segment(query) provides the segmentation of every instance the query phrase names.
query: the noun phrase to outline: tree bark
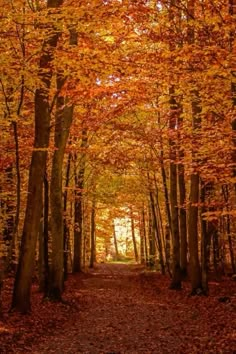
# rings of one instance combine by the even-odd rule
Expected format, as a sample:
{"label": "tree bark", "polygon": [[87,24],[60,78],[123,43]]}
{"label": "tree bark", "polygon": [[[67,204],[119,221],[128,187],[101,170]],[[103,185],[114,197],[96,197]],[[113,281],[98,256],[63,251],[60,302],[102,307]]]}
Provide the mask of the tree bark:
{"label": "tree bark", "polygon": [[117,239],[116,234],[115,225],[113,220],[113,236],[114,240],[115,252],[115,259],[116,261],[119,260],[119,252]]}
{"label": "tree bark", "polygon": [[181,161],[178,165],[178,176],[179,198],[179,205],[180,203],[179,212],[179,221],[180,243],[180,262],[181,274],[183,278],[187,276],[187,216],[185,202],[186,204],[186,195],[185,178],[185,174],[184,165],[182,162],[182,160],[184,157],[183,147],[181,146],[182,142],[180,138],[181,131],[183,124],[183,118],[181,117],[182,109],[178,117],[178,132],[179,146],[178,150],[179,158]]}
{"label": "tree bark", "polygon": [[[236,71],[234,65],[234,63],[232,63],[231,77],[231,84],[232,104],[233,111],[232,120],[232,134],[233,150],[232,154],[233,170],[233,176],[236,177],[236,119],[235,115],[236,103],[236,84],[235,80],[236,76]],[[236,0],[229,0],[229,13],[232,17],[236,15]],[[235,32],[233,29],[230,33],[230,47],[229,49],[232,54],[235,50]],[[235,194],[236,192],[236,181],[234,184],[235,190]]]}
{"label": "tree bark", "polygon": [[151,205],[150,204],[148,212],[149,222],[148,234],[149,250],[148,265],[151,269],[152,268],[155,266],[156,256],[155,237],[155,227],[151,209]]}
{"label": "tree bark", "polygon": [[[208,293],[208,237],[207,226],[207,222],[202,216],[201,221],[201,270],[202,288],[205,295],[209,294]],[[201,212],[203,215],[206,211],[206,209],[204,205],[206,196],[206,189],[205,185],[201,182],[201,201],[202,205]]]}
{"label": "tree bark", "polygon": [[[176,143],[173,137],[169,140],[170,150],[170,195],[171,217],[172,243],[173,248],[172,259],[172,278],[170,286],[171,289],[181,289],[181,280],[180,257],[180,249],[179,226],[178,204],[177,181],[177,176],[176,153]],[[174,97],[174,89],[172,86],[170,89],[170,115],[169,126],[171,135],[173,135],[176,128],[177,122],[178,106]]]}
{"label": "tree bark", "polygon": [[198,214],[199,192],[199,177],[198,173],[196,173],[191,175],[190,190],[190,200],[189,213],[188,224],[189,242],[190,264],[190,275],[192,290],[192,294],[194,295],[198,293],[202,286],[201,283],[201,278],[199,258],[198,247]]}
{"label": "tree bark", "polygon": [[[15,279],[12,302],[12,309],[25,313],[30,311],[30,293],[32,277],[34,268],[36,243],[39,230],[40,220],[42,209],[42,193],[43,181],[46,168],[47,152],[49,144],[50,126],[49,97],[49,90],[51,82],[52,72],[50,65],[53,60],[53,53],[58,41],[59,35],[58,31],[54,28],[50,28],[50,35],[44,42],[39,67],[39,75],[44,85],[36,90],[35,97],[35,135],[29,175],[28,192],[27,203],[21,243],[19,262]],[[47,5],[48,9],[60,7],[64,0],[48,0]]]}
{"label": "tree bark", "polygon": [[82,248],[83,226],[83,198],[84,178],[86,162],[86,151],[85,151],[88,142],[87,131],[86,129],[82,129],[81,150],[81,154],[78,174],[75,170],[75,198],[74,221],[75,226],[74,231],[74,249],[73,268],[73,272],[80,272],[82,268]]}
{"label": "tree bark", "polygon": [[70,153],[69,153],[67,162],[66,171],[65,191],[64,192],[64,204],[63,208],[64,216],[64,231],[63,235],[64,241],[64,280],[68,279],[67,278],[68,272],[68,253],[70,252],[69,247],[70,240],[69,229],[67,222],[66,213],[67,215],[67,209],[68,193],[67,189],[69,186],[70,177],[71,163],[72,154]]}
{"label": "tree bark", "polygon": [[96,200],[94,195],[93,198],[92,202],[91,219],[91,229],[90,233],[91,237],[90,258],[90,268],[93,268],[96,260],[96,219]]}
{"label": "tree bark", "polygon": [[140,252],[141,264],[146,264],[147,262],[147,250],[146,233],[146,225],[145,216],[145,212],[144,205],[140,211]]}
{"label": "tree bark", "polygon": [[[191,175],[190,182],[190,189],[188,226],[189,245],[190,267],[190,275],[192,291],[191,292],[192,295],[201,294],[202,290],[201,277],[198,248],[198,218],[199,206],[198,208],[199,200],[199,187],[200,179],[198,171],[193,166],[193,171]],[[199,138],[198,132],[201,126],[201,116],[200,118],[201,109],[199,95],[197,89],[193,88],[194,89],[190,92],[192,96],[192,104],[191,102],[192,109],[193,145],[196,146]],[[195,0],[189,0],[187,4],[188,12],[188,20],[192,20],[194,18],[195,8]],[[188,44],[193,44],[195,40],[195,29],[190,25],[188,29]],[[196,149],[192,151],[192,159],[193,165],[198,165],[198,161],[196,158]],[[193,79],[192,86],[197,86]]]}
{"label": "tree bark", "polygon": [[233,243],[231,235],[231,219],[229,213],[229,207],[228,203],[229,199],[229,189],[228,185],[226,185],[222,187],[222,191],[226,204],[228,213],[226,219],[226,230],[228,241],[229,247],[230,259],[232,271],[234,273],[236,273],[235,257],[234,254]]}
{"label": "tree bark", "polygon": [[[50,271],[50,280],[48,297],[53,300],[60,301],[64,286],[64,229],[63,206],[62,183],[63,165],[65,150],[73,117],[73,106],[66,97],[60,96],[60,92],[67,78],[59,72],[57,75],[57,88],[59,95],[57,98],[55,123],[54,142],[55,150],[54,150],[52,166],[50,194],[51,218],[52,246],[52,257]],[[70,30],[70,45],[77,45],[77,34],[74,30]]]}
{"label": "tree bark", "polygon": [[49,271],[50,273],[49,264],[49,214],[49,184],[48,180],[47,173],[45,173],[44,180],[44,214],[43,212],[44,219],[43,240],[43,244],[44,248],[43,248],[44,268],[44,297],[46,297],[48,293],[49,283]]}
{"label": "tree bark", "polygon": [[135,233],[135,229],[133,213],[132,208],[130,212],[131,228],[131,232],[133,244],[134,253],[135,257],[135,260],[138,264],[139,258],[139,257],[138,253],[136,240]]}
{"label": "tree bark", "polygon": [[160,232],[157,217],[155,202],[154,197],[152,192],[150,192],[150,202],[152,214],[153,221],[155,228],[156,241],[157,243],[159,253],[159,257],[161,269],[161,273],[164,274],[165,274],[165,268],[164,263],[162,246]]}

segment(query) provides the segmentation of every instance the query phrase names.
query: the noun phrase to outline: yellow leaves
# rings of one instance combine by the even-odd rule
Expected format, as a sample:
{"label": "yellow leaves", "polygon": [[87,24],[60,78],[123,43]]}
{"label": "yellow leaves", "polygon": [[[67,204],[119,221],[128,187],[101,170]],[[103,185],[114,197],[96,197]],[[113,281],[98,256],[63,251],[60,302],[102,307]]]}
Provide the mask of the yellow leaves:
{"label": "yellow leaves", "polygon": [[105,42],[112,43],[112,45],[115,41],[115,40],[114,36],[110,35],[105,35],[104,37],[103,35],[103,39]]}
{"label": "yellow leaves", "polygon": [[34,147],[32,150],[32,151],[37,152],[46,152],[50,150],[50,148],[48,147],[43,148],[43,147],[38,148]]}
{"label": "yellow leaves", "polygon": [[224,216],[231,216],[235,217],[236,215],[236,210],[215,210],[217,211],[209,212],[211,211],[203,213],[202,214],[203,219],[210,222],[211,221],[215,221]]}

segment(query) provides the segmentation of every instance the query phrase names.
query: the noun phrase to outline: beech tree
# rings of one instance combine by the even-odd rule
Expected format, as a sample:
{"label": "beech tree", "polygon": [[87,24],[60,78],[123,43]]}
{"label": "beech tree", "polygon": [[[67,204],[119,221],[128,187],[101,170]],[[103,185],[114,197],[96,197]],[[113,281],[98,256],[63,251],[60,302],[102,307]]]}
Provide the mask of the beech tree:
{"label": "beech tree", "polygon": [[[48,37],[44,41],[39,66],[39,76],[42,82],[42,87],[36,89],[35,96],[35,133],[33,150],[29,174],[29,179],[27,205],[21,242],[21,246],[19,262],[16,275],[12,303],[12,308],[22,312],[26,312],[30,310],[30,290],[31,282],[34,266],[35,249],[39,228],[42,209],[42,193],[43,181],[46,168],[47,150],[49,145],[50,123],[49,98],[49,91],[51,82],[52,72],[50,65],[53,59],[53,52],[57,44],[59,36],[59,30],[53,25],[48,27]],[[48,0],[47,5],[49,19],[53,15],[49,13],[51,9],[58,9],[62,3],[62,0]]]}
{"label": "beech tree", "polygon": [[[59,93],[59,97],[57,99],[55,121],[55,131],[54,135],[55,147],[52,164],[50,197],[51,207],[51,221],[52,243],[52,261],[50,273],[49,294],[49,298],[60,300],[63,290],[64,270],[64,229],[63,210],[62,189],[62,185],[63,163],[65,150],[73,117],[73,104],[69,102],[69,97],[63,98],[60,93],[67,78],[64,74],[59,72],[57,75],[57,89]],[[70,29],[70,45],[73,46],[77,45],[77,38],[78,36],[75,29]]]}

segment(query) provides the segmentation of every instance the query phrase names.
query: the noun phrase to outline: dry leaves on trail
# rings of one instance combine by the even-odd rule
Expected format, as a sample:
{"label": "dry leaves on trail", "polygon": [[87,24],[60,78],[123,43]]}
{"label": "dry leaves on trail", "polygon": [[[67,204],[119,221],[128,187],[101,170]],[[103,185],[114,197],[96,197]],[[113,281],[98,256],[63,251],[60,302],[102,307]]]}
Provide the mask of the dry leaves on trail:
{"label": "dry leaves on trail", "polygon": [[[96,354],[101,353],[164,353],[213,353],[232,354],[236,349],[236,282],[226,279],[218,283],[213,281],[210,285],[210,297],[189,297],[190,289],[188,283],[184,284],[183,290],[178,292],[168,289],[169,279],[157,273],[144,271],[140,266],[116,264],[100,264],[91,273],[69,276],[64,297],[66,304],[42,302],[41,297],[34,285],[32,300],[33,306],[31,315],[23,316],[15,313],[7,314],[6,310],[10,300],[11,284],[7,282],[4,291],[4,318],[0,326],[0,337],[1,353],[63,353],[67,354],[86,353]],[[222,298],[226,298],[225,303],[218,300]]]}

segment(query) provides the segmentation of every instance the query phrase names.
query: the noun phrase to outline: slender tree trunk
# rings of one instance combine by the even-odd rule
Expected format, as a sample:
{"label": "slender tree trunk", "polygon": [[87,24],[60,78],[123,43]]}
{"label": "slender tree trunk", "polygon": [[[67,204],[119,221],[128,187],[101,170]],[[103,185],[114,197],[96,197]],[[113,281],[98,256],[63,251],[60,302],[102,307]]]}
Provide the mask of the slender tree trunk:
{"label": "slender tree trunk", "polygon": [[38,272],[39,286],[39,290],[40,292],[44,292],[44,252],[44,243],[43,234],[44,230],[43,219],[43,215],[40,224],[40,226],[38,238]]}
{"label": "slender tree trunk", "polygon": [[154,197],[152,192],[150,192],[150,203],[152,212],[152,216],[154,224],[155,230],[156,239],[159,253],[159,257],[161,269],[161,273],[164,274],[165,274],[165,269],[163,257],[162,246],[160,234],[156,212]]}
{"label": "slender tree trunk", "polygon": [[70,152],[68,155],[68,157],[66,169],[66,179],[65,183],[64,200],[64,204],[63,208],[64,214],[64,230],[63,234],[64,238],[64,280],[68,279],[67,278],[68,272],[68,265],[69,241],[70,243],[69,236],[70,238],[69,232],[69,228],[67,224],[67,220],[66,216],[67,212],[67,206],[68,192],[67,188],[69,187],[70,175],[71,160],[72,156]]}
{"label": "slender tree trunk", "polygon": [[[201,294],[202,284],[201,279],[201,275],[199,259],[198,240],[198,220],[199,206],[198,208],[199,200],[199,189],[200,179],[198,171],[193,171],[190,181],[190,199],[188,225],[189,242],[190,264],[190,275],[192,290],[193,295],[197,294]],[[195,130],[198,130],[200,126],[200,120],[199,116],[200,112],[199,100],[196,93],[195,97],[196,101],[192,103],[193,113],[193,125],[195,140],[195,145],[197,142],[197,133],[195,137],[195,133]],[[197,163],[196,162],[195,157],[195,153],[193,150],[193,162]]]}
{"label": "slender tree trunk", "polygon": [[[160,135],[160,163],[162,180],[164,193],[165,203],[166,217],[170,231],[171,233],[171,222],[172,224],[171,218],[171,214],[169,197],[167,181],[167,178],[164,163],[164,150],[163,146],[162,135]],[[160,115],[158,115],[158,123],[160,127]]]}
{"label": "slender tree trunk", "polygon": [[[198,208],[199,200],[199,186],[200,180],[198,171],[193,171],[190,180],[190,195],[189,199],[190,203],[189,205],[188,226],[189,244],[190,266],[190,275],[192,290],[193,295],[201,293],[202,286],[201,281],[201,275],[199,259],[198,242],[198,218],[199,206]],[[199,129],[200,124],[200,120],[198,116],[200,112],[199,103],[197,96],[196,98],[197,102],[193,102],[193,127],[194,131]],[[193,162],[195,162],[195,153],[193,150]],[[195,137],[195,145],[197,140],[197,134]]]}
{"label": "slender tree trunk", "polygon": [[44,268],[44,297],[46,297],[48,293],[49,283],[49,274],[50,270],[49,269],[49,241],[49,185],[48,180],[47,173],[45,173],[44,180],[44,210],[43,215],[44,213],[44,219],[43,242],[44,250],[43,248]]}
{"label": "slender tree trunk", "polygon": [[[234,147],[232,152],[233,172],[233,176],[236,177],[236,117],[235,113],[236,107],[236,81],[235,83],[236,72],[234,63],[229,63],[232,65],[231,72],[231,84],[232,104],[233,113],[232,116],[232,137],[233,147]],[[229,49],[231,53],[235,52],[235,31],[231,29],[230,36],[230,47]],[[232,17],[236,15],[236,0],[229,0],[229,13]],[[234,183],[235,189],[235,194],[236,192],[236,183]]]}
{"label": "slender tree trunk", "polygon": [[[3,203],[3,208],[1,209],[5,210],[4,224],[3,233],[3,240],[6,246],[7,250],[7,257],[5,261],[4,262],[4,268],[3,275],[9,272],[11,268],[14,245],[14,206],[9,203],[8,200],[7,201]],[[11,164],[8,168],[7,166],[5,173],[6,173],[6,182],[8,186],[9,190],[14,188],[13,175],[13,168]]]}
{"label": "slender tree trunk", "polygon": [[3,262],[1,256],[0,258],[0,317],[1,321],[3,318],[2,303],[2,292],[4,281],[4,270],[3,272],[4,267]]}
{"label": "slender tree trunk", "polygon": [[199,259],[198,248],[198,214],[199,192],[199,177],[198,173],[196,173],[191,175],[190,196],[189,217],[188,224],[189,242],[190,264],[190,274],[192,290],[192,294],[194,295],[198,293],[202,287],[201,282],[201,276]]}
{"label": "slender tree trunk", "polygon": [[234,253],[233,244],[231,235],[230,222],[230,218],[228,214],[227,217],[227,232],[229,248],[230,255],[231,267],[233,273],[235,274],[236,272],[235,260]]}
{"label": "slender tree trunk", "polygon": [[147,255],[147,251],[146,246],[147,248],[146,242],[146,238],[145,221],[145,214],[144,205],[143,207],[140,211],[140,258],[141,264],[146,264]]}
{"label": "slender tree trunk", "polygon": [[86,161],[86,154],[85,150],[87,146],[88,140],[87,134],[87,130],[83,128],[82,132],[81,149],[81,155],[79,165],[79,169],[78,174],[75,170],[75,199],[74,222],[75,226],[74,233],[74,249],[73,268],[73,272],[80,272],[82,267],[82,248],[83,226],[83,198],[84,178]]}
{"label": "slender tree trunk", "polygon": [[[205,295],[209,294],[208,293],[208,237],[207,226],[207,222],[202,216],[201,221],[201,270],[202,288]],[[202,182],[201,185],[201,201],[202,205],[201,212],[203,215],[206,211],[206,207],[204,206],[206,195],[206,190],[205,186]]]}
{"label": "slender tree trunk", "polygon": [[228,240],[230,257],[232,272],[235,273],[236,273],[236,269],[234,252],[232,239],[231,234],[231,221],[229,213],[230,209],[229,211],[229,190],[228,185],[226,185],[222,187],[222,191],[227,208],[227,212],[228,212],[226,220],[226,231]]}
{"label": "slender tree trunk", "polygon": [[[37,238],[38,234],[42,209],[42,195],[43,181],[46,168],[47,152],[49,144],[50,124],[49,101],[49,90],[51,82],[52,70],[50,65],[53,59],[54,48],[56,47],[59,36],[59,32],[51,28],[49,37],[45,39],[39,65],[40,71],[40,75],[43,85],[35,91],[35,130],[34,147],[30,166],[27,203],[20,252],[19,262],[15,279],[12,302],[12,309],[25,313],[30,310],[30,292],[35,259],[35,251]],[[47,5],[48,8],[57,8],[62,4],[63,0],[48,0]]]}
{"label": "slender tree trunk", "polygon": [[[190,180],[190,189],[188,227],[189,243],[190,269],[190,275],[192,291],[192,295],[198,294],[202,294],[201,273],[200,268],[198,248],[198,218],[199,206],[198,208],[199,200],[199,186],[200,180],[198,171],[193,169]],[[198,132],[201,126],[201,116],[200,118],[201,108],[200,103],[199,94],[196,88],[196,84],[194,80],[192,80],[192,84],[194,88],[190,92],[192,96],[192,114],[193,136],[193,146],[198,146],[199,135]],[[189,0],[187,4],[188,12],[188,19],[190,22],[194,18],[195,12],[195,0]],[[193,26],[189,25],[188,32],[188,44],[191,45],[195,42],[195,30]],[[193,164],[198,165],[198,160],[196,159],[196,155],[197,147],[192,152],[192,160]]]}
{"label": "slender tree trunk", "polygon": [[[11,215],[13,222],[13,226],[12,233],[8,249],[8,252],[5,269],[6,271],[15,270],[16,265],[17,261],[16,256],[16,244],[18,232],[18,227],[20,218],[21,200],[21,186],[20,163],[19,145],[18,126],[17,121],[12,120],[11,113],[10,103],[13,102],[13,98],[7,94],[5,88],[1,79],[0,78],[0,82],[2,87],[2,92],[5,99],[5,103],[6,109],[5,115],[12,121],[13,133],[15,148],[15,157],[16,179],[16,199],[15,218]],[[24,75],[21,75],[20,93],[19,98],[18,106],[16,111],[16,115],[19,119],[24,100],[25,86],[25,82]],[[25,17],[23,15],[23,22],[21,26],[22,29],[20,43],[21,41],[21,46],[23,66],[24,68],[25,62],[25,24]],[[25,15],[25,5],[24,3],[22,10],[24,15]],[[12,165],[7,169],[12,171]]]}
{"label": "slender tree trunk", "polygon": [[135,234],[135,230],[134,219],[132,209],[131,210],[130,216],[131,224],[131,232],[133,244],[135,259],[135,260],[138,264],[139,258],[137,247],[136,239]]}
{"label": "slender tree trunk", "polygon": [[[178,164],[178,175],[179,197],[179,201],[180,205],[179,210],[179,220],[180,242],[180,262],[181,274],[183,278],[187,276],[187,219],[185,201],[186,203],[186,194],[185,179],[184,174],[185,176],[184,166],[182,162]],[[181,144],[180,136],[183,123],[183,119],[179,113],[178,118],[179,141],[179,144]],[[184,158],[184,154],[183,149],[180,145],[178,151],[180,161]],[[182,113],[182,108],[181,111]]]}
{"label": "slender tree trunk", "polygon": [[113,220],[113,236],[114,240],[115,252],[115,260],[117,261],[119,258],[119,252],[117,239],[116,235],[115,224]]}
{"label": "slender tree trunk", "polygon": [[154,175],[155,189],[155,195],[153,195],[154,205],[154,210],[153,210],[155,213],[154,219],[157,232],[156,234],[157,238],[158,247],[159,251],[159,255],[161,270],[161,272],[164,276],[165,272],[165,267],[163,251],[164,250],[163,247],[165,247],[164,240],[164,233],[163,229],[161,212],[159,202],[159,191],[157,182],[155,173]]}
{"label": "slender tree trunk", "polygon": [[144,242],[145,258],[145,263],[147,266],[148,260],[148,255],[147,238],[146,225],[145,210],[143,205],[142,212],[142,218],[143,232]]}
{"label": "slender tree trunk", "polygon": [[[13,121],[13,130],[15,145],[15,153],[16,175],[16,198],[17,202],[16,207],[12,241],[10,247],[10,256],[11,268],[14,269],[16,268],[16,245],[18,232],[18,228],[20,219],[21,199],[21,184],[20,163],[19,142],[18,129],[18,125],[16,121]],[[25,80],[22,74],[21,81],[21,85],[20,96],[17,111],[17,117],[20,117],[21,109],[23,105],[25,88]],[[23,54],[23,58],[25,58],[25,26],[23,26],[23,36],[21,45]],[[13,258],[15,254],[15,259]]]}
{"label": "slender tree trunk", "polygon": [[171,214],[169,196],[167,183],[166,170],[165,172],[164,161],[164,154],[162,146],[161,148],[161,153],[160,151],[161,159],[161,170],[162,180],[164,192],[165,202],[166,214],[168,225],[170,229],[170,233],[171,231],[171,225],[172,223],[171,218]]}
{"label": "slender tree trunk", "polygon": [[91,218],[91,233],[90,231],[91,236],[91,240],[90,255],[90,268],[93,268],[96,260],[96,236],[95,232],[96,228],[96,219],[95,221],[96,215],[96,200],[94,195],[92,203]]}
{"label": "slender tree trunk", "polygon": [[212,234],[213,244],[213,260],[215,276],[217,280],[219,280],[221,275],[220,273],[219,266],[220,255],[219,244],[219,238],[218,231],[215,227]]}
{"label": "slender tree trunk", "polygon": [[[20,164],[19,146],[18,127],[17,122],[13,122],[13,126],[15,145],[15,151],[16,173],[16,180],[17,178],[16,187],[16,201],[17,199],[16,207],[14,224],[12,238],[10,245],[9,260],[11,265],[10,268],[15,270],[17,261],[16,256],[16,247],[18,231],[18,227],[20,219],[21,199],[21,185]],[[24,79],[22,83],[21,96],[20,103],[18,109],[17,114],[19,117],[20,113],[21,107],[23,103],[24,91]]]}
{"label": "slender tree trunk", "polygon": [[[170,286],[171,289],[181,289],[181,280],[180,257],[180,247],[179,226],[178,205],[177,182],[177,176],[176,153],[176,143],[173,138],[169,140],[170,150],[170,195],[171,217],[171,223],[173,252],[172,255],[172,278]],[[177,122],[177,114],[179,114],[178,110],[179,108],[174,97],[174,89],[173,86],[170,90],[170,116],[169,127],[172,135],[176,128]]]}
{"label": "slender tree trunk", "polygon": [[171,249],[170,242],[170,228],[167,226],[166,225],[165,232],[165,250],[166,266],[169,274],[172,278],[172,276],[170,265],[170,253]]}
{"label": "slender tree trunk", "polygon": [[155,227],[151,209],[151,204],[149,207],[149,225],[148,234],[149,248],[149,252],[148,265],[151,269],[152,268],[155,266],[156,255],[155,238]]}
{"label": "slender tree trunk", "polygon": [[141,217],[141,213],[139,216],[140,220],[139,221],[139,226],[140,242],[140,262],[141,264],[145,264],[145,259],[144,242],[144,238],[143,227]]}

